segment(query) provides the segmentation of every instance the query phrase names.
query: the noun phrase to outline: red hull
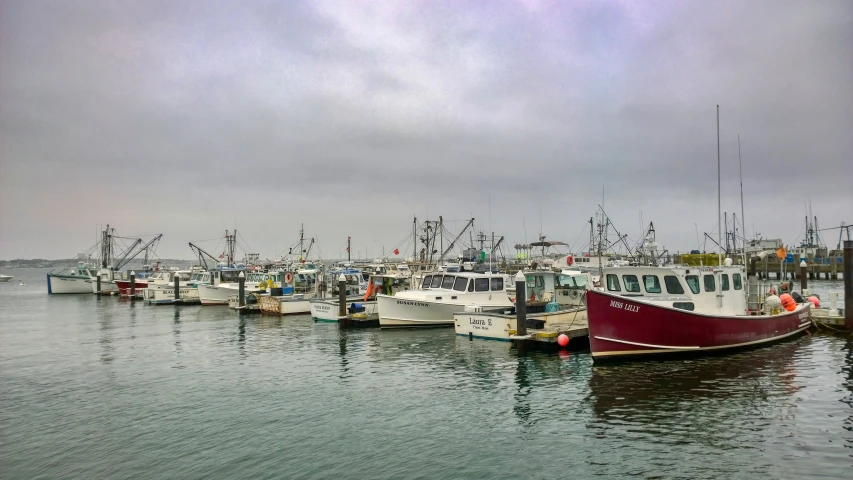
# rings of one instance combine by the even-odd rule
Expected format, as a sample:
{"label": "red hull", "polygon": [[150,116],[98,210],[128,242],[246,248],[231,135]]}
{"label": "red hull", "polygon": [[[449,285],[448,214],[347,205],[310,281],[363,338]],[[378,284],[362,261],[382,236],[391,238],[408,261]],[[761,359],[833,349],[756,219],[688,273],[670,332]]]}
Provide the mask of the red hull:
{"label": "red hull", "polygon": [[670,354],[699,353],[750,346],[779,340],[804,331],[811,325],[809,304],[803,304],[790,313],[772,316],[721,316],[707,315],[635,301],[629,297],[618,296],[591,289],[587,294],[587,304],[590,346],[594,359]]}
{"label": "red hull", "polygon": [[[130,295],[130,282],[126,280],[115,280],[115,283],[121,295]],[[138,293],[143,289],[147,288],[147,282],[143,280],[136,280],[135,283],[135,288]]]}

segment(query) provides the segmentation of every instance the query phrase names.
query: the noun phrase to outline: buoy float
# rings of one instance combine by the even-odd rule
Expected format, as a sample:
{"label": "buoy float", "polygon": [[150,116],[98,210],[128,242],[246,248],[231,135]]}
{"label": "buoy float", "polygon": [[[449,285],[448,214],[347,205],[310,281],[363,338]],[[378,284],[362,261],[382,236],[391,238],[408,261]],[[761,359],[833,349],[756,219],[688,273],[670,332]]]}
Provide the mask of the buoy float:
{"label": "buoy float", "polygon": [[568,255],[566,259],[567,265],[572,266],[574,262],[573,261],[573,257],[572,255]]}
{"label": "buoy float", "polygon": [[796,309],[796,302],[790,294],[785,293],[780,296],[781,306],[787,311],[792,311]]}
{"label": "buoy float", "polygon": [[814,296],[809,296],[807,299],[808,302],[812,303],[815,308],[820,308],[820,301],[818,297]]}
{"label": "buoy float", "polygon": [[285,275],[285,282],[289,284],[290,283],[292,283],[293,279],[293,275],[291,272],[287,272]]}
{"label": "buoy float", "polygon": [[565,347],[569,344],[569,340],[570,340],[568,336],[564,334],[560,334],[557,339],[558,346]]}

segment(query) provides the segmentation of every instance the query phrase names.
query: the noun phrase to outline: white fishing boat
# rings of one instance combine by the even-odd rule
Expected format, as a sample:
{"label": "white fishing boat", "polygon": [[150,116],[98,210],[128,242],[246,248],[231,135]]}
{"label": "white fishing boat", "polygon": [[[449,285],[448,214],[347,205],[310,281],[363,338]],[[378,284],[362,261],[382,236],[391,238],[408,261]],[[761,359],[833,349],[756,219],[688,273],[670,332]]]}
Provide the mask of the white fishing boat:
{"label": "white fishing boat", "polygon": [[[581,324],[585,325],[587,318],[584,300],[586,290],[591,283],[589,274],[578,270],[565,270],[561,272],[545,271],[534,271],[525,273],[526,284],[525,288],[529,295],[525,300],[527,315],[527,324],[529,328],[546,329],[550,327],[567,326]],[[512,335],[516,334],[517,322],[515,306],[495,309],[490,309],[477,305],[466,305],[464,311],[454,313],[454,326],[456,334],[478,338],[506,341],[510,341]],[[511,296],[515,299],[515,287],[507,290]]]}
{"label": "white fishing boat", "polygon": [[15,278],[12,276],[4,275],[0,274],[0,282],[7,282],[13,278]]}
{"label": "white fishing boat", "polygon": [[79,262],[75,267],[55,273],[50,271],[47,275],[47,286],[49,294],[81,294],[93,292],[92,279],[97,273],[97,269],[87,262]]}
{"label": "white fishing boat", "polygon": [[453,271],[449,272],[438,272],[424,276],[420,288],[415,290],[399,292],[393,295],[377,294],[380,327],[388,328],[453,326],[453,313],[464,311],[465,305],[477,305],[487,308],[511,307],[512,303],[507,292],[508,276],[500,274],[486,274]]}

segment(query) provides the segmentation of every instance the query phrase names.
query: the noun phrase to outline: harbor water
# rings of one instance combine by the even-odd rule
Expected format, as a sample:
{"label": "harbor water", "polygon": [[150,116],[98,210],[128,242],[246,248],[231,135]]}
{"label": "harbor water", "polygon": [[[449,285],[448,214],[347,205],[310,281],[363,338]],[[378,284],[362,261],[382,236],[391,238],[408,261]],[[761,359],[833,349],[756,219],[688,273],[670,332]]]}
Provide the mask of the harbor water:
{"label": "harbor water", "polygon": [[[709,358],[594,366],[588,353],[533,353],[520,357],[504,342],[470,341],[448,329],[410,331],[340,330],[335,324],[315,323],[308,317],[239,316],[226,307],[160,306],[90,295],[47,296],[43,269],[5,270],[16,278],[0,287],[0,477],[12,479],[62,478],[217,479],[260,478],[604,478],[853,478],[853,341],[850,336],[816,333],[769,347]],[[813,291],[841,290],[841,283],[812,282]]]}

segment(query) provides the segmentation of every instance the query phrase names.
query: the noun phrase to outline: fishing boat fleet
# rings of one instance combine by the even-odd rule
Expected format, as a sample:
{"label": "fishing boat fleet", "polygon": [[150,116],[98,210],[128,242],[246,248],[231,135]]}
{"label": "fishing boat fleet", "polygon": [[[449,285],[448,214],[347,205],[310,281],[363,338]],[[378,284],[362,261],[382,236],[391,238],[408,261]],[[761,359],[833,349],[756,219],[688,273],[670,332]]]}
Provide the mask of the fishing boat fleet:
{"label": "fishing boat fleet", "polygon": [[[524,248],[542,251],[511,263],[495,254],[500,238],[488,245],[484,233],[458,256],[449,254],[473,220],[441,250],[436,249],[441,222],[416,223],[412,243],[412,255],[406,258],[379,258],[370,262],[306,260],[311,246],[301,229],[297,250],[274,261],[261,261],[256,253],[236,262],[237,232],[225,231],[223,254],[214,255],[190,243],[198,264],[188,268],[165,267],[159,259],[149,263],[160,235],[147,242],[137,238],[116,254],[118,234],[109,226],[102,233],[97,262],[83,261],[64,270],[47,273],[47,290],[52,295],[98,293],[141,299],[153,305],[196,304],[278,315],[310,314],[317,322],[338,322],[348,318],[374,319],[382,329],[438,327],[454,328],[457,335],[500,341],[519,339],[518,308],[524,308],[526,327],[539,332],[565,325],[583,326],[588,333],[589,348],[595,360],[710,352],[769,343],[797,335],[810,327],[813,302],[805,297],[775,296],[774,285],[759,279],[729,257],[715,265],[698,267],[676,264],[657,245],[653,223],[649,225],[641,245],[628,256],[613,256],[602,251],[607,242],[600,227],[589,242],[598,249],[577,254],[553,252],[566,243],[540,240]],[[120,269],[141,255],[144,267],[124,272]],[[602,209],[598,225],[610,223]]]}

